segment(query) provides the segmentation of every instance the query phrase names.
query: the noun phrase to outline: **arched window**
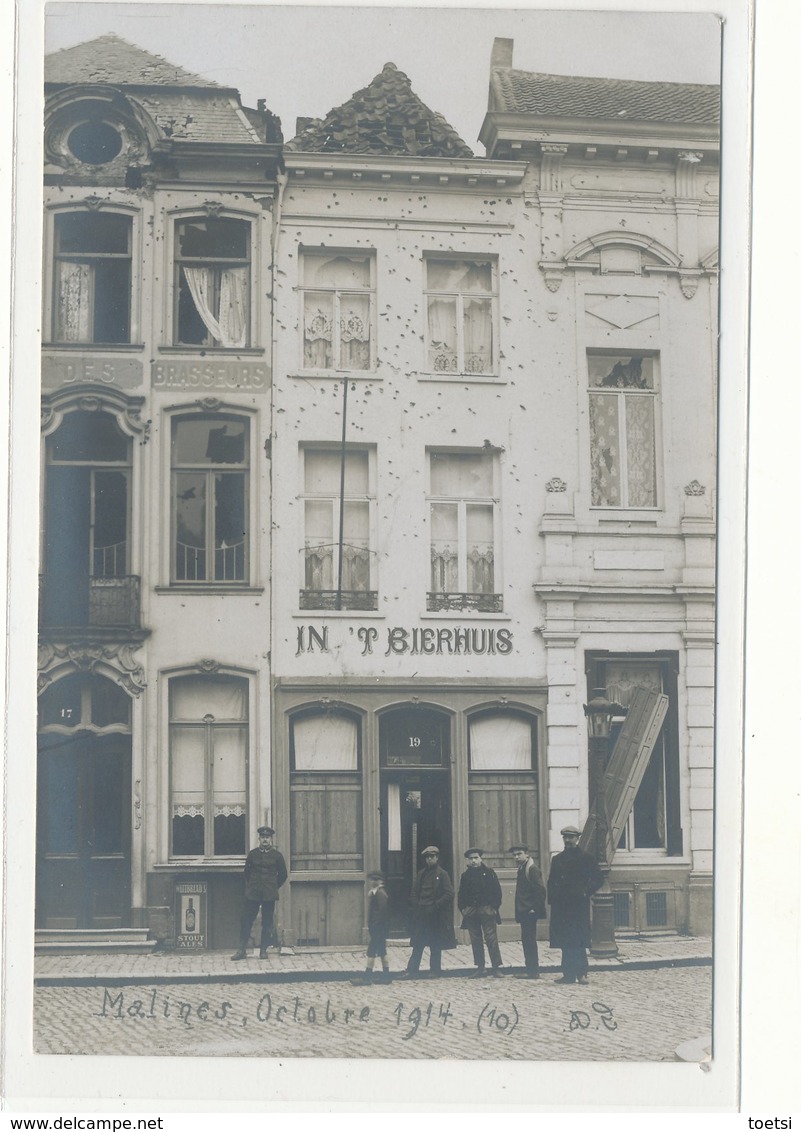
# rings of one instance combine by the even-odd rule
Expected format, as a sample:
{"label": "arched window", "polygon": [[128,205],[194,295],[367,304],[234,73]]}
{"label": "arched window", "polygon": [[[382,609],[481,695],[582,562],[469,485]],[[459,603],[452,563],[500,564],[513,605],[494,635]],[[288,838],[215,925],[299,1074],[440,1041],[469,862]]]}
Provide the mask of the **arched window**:
{"label": "arched window", "polygon": [[243,856],[246,851],[247,816],[248,680],[236,676],[199,674],[171,678],[169,686],[170,743],[171,857],[200,857]]}
{"label": "arched window", "polygon": [[290,752],[291,786],[290,794],[291,862],[293,871],[323,869],[355,871],[363,867],[363,840],[361,762],[361,721],[353,714],[339,710],[322,711],[314,709],[296,714],[290,721]]}
{"label": "arched window", "polygon": [[175,344],[243,349],[249,345],[250,281],[250,222],[240,219],[206,216],[175,221]]}
{"label": "arched window", "polygon": [[66,414],[60,426],[46,440],[45,531],[42,618],[43,625],[132,627],[138,625],[138,580],[129,575],[129,494],[132,440],[122,432],[115,416],[109,412],[77,410]]}
{"label": "arched window", "polygon": [[130,341],[131,306],[131,247],[132,217],[110,212],[83,210],[60,213],[55,217],[54,245],[55,249],[53,326],[53,341],[57,343],[126,343]]}
{"label": "arched window", "polygon": [[486,862],[494,867],[508,865],[507,850],[511,844],[527,844],[537,858],[539,847],[539,830],[536,761],[537,749],[536,720],[525,714],[508,710],[482,712],[469,719],[469,843],[484,848]]}
{"label": "arched window", "polygon": [[222,414],[194,414],[175,418],[172,425],[172,466],[173,524],[172,581],[179,583],[240,583],[249,580],[249,422],[244,418]]}

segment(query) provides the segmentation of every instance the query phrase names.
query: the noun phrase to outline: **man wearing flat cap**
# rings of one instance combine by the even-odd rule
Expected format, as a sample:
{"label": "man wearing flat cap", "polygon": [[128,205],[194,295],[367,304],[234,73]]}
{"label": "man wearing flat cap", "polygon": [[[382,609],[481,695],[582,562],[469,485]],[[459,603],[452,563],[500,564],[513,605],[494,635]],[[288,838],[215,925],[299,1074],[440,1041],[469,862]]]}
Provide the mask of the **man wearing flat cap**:
{"label": "man wearing flat cap", "polygon": [[245,889],[238,950],[230,957],[235,961],[246,959],[248,942],[253,924],[258,913],[261,908],[261,937],[259,958],[264,959],[269,957],[268,949],[272,940],[275,903],[278,899],[278,891],[287,879],[287,870],[283,856],[272,844],[274,830],[268,826],[258,827],[259,846],[248,853],[244,868]]}
{"label": "man wearing flat cap", "polygon": [[464,855],[467,862],[467,867],[460,880],[457,902],[463,917],[461,927],[468,930],[476,969],[470,977],[480,977],[486,974],[484,941],[489,954],[493,977],[502,975],[502,961],[497,936],[497,925],[501,920],[499,910],[502,899],[501,887],[495,872],[482,862],[483,849],[473,847],[466,850]]}
{"label": "man wearing flat cap", "polygon": [[588,964],[586,950],[590,945],[590,897],[603,884],[603,878],[595,859],[578,847],[580,834],[577,827],[569,825],[560,830],[565,849],[553,857],[548,882],[548,900],[551,906],[550,925],[550,945],[562,950],[562,976],[555,982],[587,984]]}
{"label": "man wearing flat cap", "polygon": [[517,864],[517,876],[515,894],[515,920],[520,924],[525,970],[518,978],[539,979],[539,961],[537,941],[537,921],[546,917],[545,899],[545,887],[541,873],[531,856],[528,846],[523,844],[511,846],[509,851],[514,857]]}
{"label": "man wearing flat cap", "polygon": [[439,863],[439,847],[427,846],[422,853],[424,866],[417,874],[411,899],[412,925],[411,934],[412,951],[404,977],[413,979],[418,975],[423,952],[427,946],[430,951],[430,975],[441,974],[441,951],[456,948],[456,942],[453,924],[453,905],[454,891],[450,877]]}

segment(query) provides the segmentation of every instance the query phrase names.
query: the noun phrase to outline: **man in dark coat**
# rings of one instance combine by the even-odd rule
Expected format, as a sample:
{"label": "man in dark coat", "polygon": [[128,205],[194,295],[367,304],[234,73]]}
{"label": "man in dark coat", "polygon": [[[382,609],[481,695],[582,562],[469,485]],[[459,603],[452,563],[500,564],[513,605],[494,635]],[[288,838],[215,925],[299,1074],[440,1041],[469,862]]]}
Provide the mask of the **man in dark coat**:
{"label": "man in dark coat", "polygon": [[518,978],[539,979],[539,961],[537,941],[537,920],[546,916],[545,899],[546,890],[540,870],[535,864],[526,845],[511,846],[509,852],[514,855],[517,865],[517,877],[515,895],[515,919],[520,925],[525,967],[525,972],[517,976]]}
{"label": "man in dark coat", "polygon": [[352,985],[363,986],[372,985],[375,959],[380,957],[382,965],[382,973],[378,980],[385,983],[391,982],[387,957],[387,938],[389,930],[389,899],[384,884],[385,877],[379,870],[368,874],[369,885],[367,922],[369,938],[365,973],[361,977],[351,980]]}
{"label": "man in dark coat", "polygon": [[268,948],[272,939],[275,903],[278,899],[278,891],[287,879],[287,870],[283,855],[271,845],[275,830],[268,826],[258,828],[259,846],[248,853],[244,868],[245,890],[238,949],[230,958],[235,961],[247,959],[247,946],[254,920],[261,908],[261,937],[259,958],[268,959]]}
{"label": "man in dark coat", "polygon": [[497,936],[497,925],[500,921],[499,909],[502,901],[501,887],[495,872],[482,862],[483,849],[473,847],[465,851],[467,867],[460,880],[457,902],[463,917],[461,928],[468,930],[476,969],[470,977],[479,977],[486,974],[484,940],[490,957],[493,977],[502,975],[502,961]]}
{"label": "man in dark coat", "polygon": [[432,975],[441,974],[441,951],[457,947],[453,923],[453,907],[454,889],[449,875],[439,864],[439,848],[430,845],[423,850],[425,866],[417,875],[411,901],[412,907],[411,954],[404,977],[413,978],[418,975],[423,951],[426,946],[430,948],[430,971]]}
{"label": "man in dark coat", "polygon": [[548,900],[551,905],[550,930],[550,945],[562,950],[562,977],[555,981],[559,983],[587,983],[588,964],[586,950],[590,945],[590,897],[603,883],[602,874],[594,858],[578,847],[579,831],[575,826],[567,826],[561,830],[565,850],[553,857],[548,883]]}

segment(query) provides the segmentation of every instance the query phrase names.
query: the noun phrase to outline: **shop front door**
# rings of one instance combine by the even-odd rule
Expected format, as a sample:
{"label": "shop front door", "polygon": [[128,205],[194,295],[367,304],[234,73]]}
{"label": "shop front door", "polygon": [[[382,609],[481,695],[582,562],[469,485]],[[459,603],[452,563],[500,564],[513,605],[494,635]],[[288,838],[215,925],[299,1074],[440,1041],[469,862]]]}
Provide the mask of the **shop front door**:
{"label": "shop front door", "polygon": [[38,763],[37,875],[36,918],[38,927],[49,929],[109,929],[129,926],[131,869],[130,789],[131,769],[130,736],[118,735],[101,736],[81,731],[73,736],[41,735]]}
{"label": "shop front door", "polygon": [[408,937],[410,928],[410,901],[416,877],[423,864],[421,854],[426,845],[436,845],[440,851],[440,863],[452,877],[452,840],[450,786],[450,720],[445,714],[429,709],[415,707],[395,710],[382,718],[380,728],[381,770],[381,857],[390,903],[390,934],[395,937]]}

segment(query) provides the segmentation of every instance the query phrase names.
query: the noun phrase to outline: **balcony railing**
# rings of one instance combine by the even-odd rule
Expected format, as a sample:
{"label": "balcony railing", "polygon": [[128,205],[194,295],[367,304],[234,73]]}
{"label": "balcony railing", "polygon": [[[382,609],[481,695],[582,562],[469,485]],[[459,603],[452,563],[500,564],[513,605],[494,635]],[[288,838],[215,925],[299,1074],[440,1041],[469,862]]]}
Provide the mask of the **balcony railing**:
{"label": "balcony railing", "polygon": [[40,624],[42,628],[106,628],[136,630],[141,628],[140,577],[132,575],[113,577],[55,577],[43,575],[40,579]]}

